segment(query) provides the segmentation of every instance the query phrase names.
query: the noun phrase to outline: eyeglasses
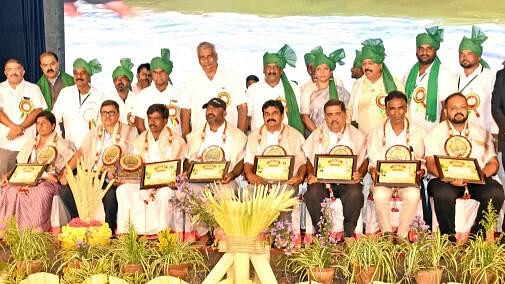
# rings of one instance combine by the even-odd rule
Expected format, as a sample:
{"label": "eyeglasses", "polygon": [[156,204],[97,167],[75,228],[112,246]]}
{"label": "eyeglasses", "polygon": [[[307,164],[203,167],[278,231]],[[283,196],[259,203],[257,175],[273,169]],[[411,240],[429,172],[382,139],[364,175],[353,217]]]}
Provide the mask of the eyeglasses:
{"label": "eyeglasses", "polygon": [[101,115],[104,116],[113,116],[117,114],[117,112],[115,111],[101,111]]}

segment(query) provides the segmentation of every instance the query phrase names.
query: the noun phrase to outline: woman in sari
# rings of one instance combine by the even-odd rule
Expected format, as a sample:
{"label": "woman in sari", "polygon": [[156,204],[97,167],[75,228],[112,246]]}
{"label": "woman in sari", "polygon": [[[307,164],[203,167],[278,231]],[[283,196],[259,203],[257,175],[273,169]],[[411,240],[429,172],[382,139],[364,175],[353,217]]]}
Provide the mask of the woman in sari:
{"label": "woman in sari", "polygon": [[[37,181],[35,186],[27,186],[13,185],[9,183],[9,176],[14,172],[14,168],[9,174],[4,175],[1,180],[2,195],[0,197],[0,228],[5,227],[5,224],[9,218],[14,217],[18,225],[21,229],[28,228],[45,231],[49,230],[51,226],[50,220],[53,197],[58,194],[61,185],[60,182],[66,183],[65,176],[65,164],[69,162],[74,155],[75,151],[71,144],[59,136],[55,131],[56,123],[55,115],[48,111],[42,111],[36,118],[35,122],[38,135],[34,140],[29,140],[21,149],[17,156],[17,164],[47,164],[44,172]],[[52,146],[56,151],[54,158],[44,161],[43,155],[40,155],[42,151],[46,151]]]}

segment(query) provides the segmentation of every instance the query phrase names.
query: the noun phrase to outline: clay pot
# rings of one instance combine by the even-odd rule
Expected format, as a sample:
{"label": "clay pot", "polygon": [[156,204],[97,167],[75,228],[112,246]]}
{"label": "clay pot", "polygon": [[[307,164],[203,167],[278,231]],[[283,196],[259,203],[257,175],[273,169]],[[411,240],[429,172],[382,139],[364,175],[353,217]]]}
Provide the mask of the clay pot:
{"label": "clay pot", "polygon": [[325,284],[331,284],[334,277],[335,272],[335,268],[329,268],[314,268],[310,269],[310,278],[315,280],[317,282]]}
{"label": "clay pot", "polygon": [[165,266],[164,268],[164,272],[166,276],[171,276],[176,277],[183,280],[187,277],[189,269],[189,264],[185,263],[181,264],[170,264]]}
{"label": "clay pot", "polygon": [[486,231],[486,242],[493,243],[494,243],[495,239],[495,231],[493,230],[488,230],[490,231]]}
{"label": "clay pot", "polygon": [[124,265],[122,270],[123,270],[124,273],[130,274],[143,273],[143,268],[141,264],[127,264],[125,265]]}
{"label": "clay pot", "polygon": [[374,275],[376,268],[374,267],[369,267],[368,269],[364,270],[360,270],[356,275],[356,284],[368,284],[373,282],[373,280],[377,280],[378,279],[374,279]]}
{"label": "clay pot", "polygon": [[418,272],[415,277],[416,283],[425,284],[436,284],[441,283],[442,271],[441,269],[432,269],[434,270],[422,271]]}
{"label": "clay pot", "polygon": [[[486,276],[488,276],[480,281],[477,281],[476,276],[472,277],[473,279],[472,283],[481,284],[491,284],[498,283],[497,281],[497,277],[495,273],[491,272],[486,272]],[[486,279],[487,277],[487,281]]]}
{"label": "clay pot", "polygon": [[18,272],[22,272],[26,275],[28,275],[42,271],[42,262],[38,260],[29,260],[25,261],[16,261],[16,268]]}

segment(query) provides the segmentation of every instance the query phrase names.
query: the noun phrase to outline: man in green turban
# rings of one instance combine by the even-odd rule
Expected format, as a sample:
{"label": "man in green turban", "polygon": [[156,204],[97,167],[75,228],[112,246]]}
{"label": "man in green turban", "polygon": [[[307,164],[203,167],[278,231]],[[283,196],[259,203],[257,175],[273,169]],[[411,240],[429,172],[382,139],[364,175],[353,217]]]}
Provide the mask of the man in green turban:
{"label": "man in green turban", "polygon": [[276,53],[272,53],[266,52],[263,56],[263,71],[265,79],[251,86],[248,90],[248,114],[251,118],[251,130],[253,131],[259,128],[264,124],[262,106],[267,100],[278,100],[282,102],[285,107],[284,123],[298,130],[303,136],[304,132],[304,127],[301,119],[299,107],[300,96],[298,88],[296,85],[289,81],[284,71],[287,64],[295,68],[296,58],[296,53],[286,44]]}
{"label": "man in green turban", "polygon": [[138,95],[131,90],[131,85],[134,75],[131,70],[133,66],[132,61],[128,58],[122,58],[120,61],[120,65],[116,67],[113,71],[112,76],[113,82],[116,92],[108,98],[118,103],[120,110],[120,115],[119,120],[123,123],[134,127],[135,117],[133,114],[136,102],[136,96]]}
{"label": "man in green turban", "polygon": [[398,90],[403,92],[404,89],[401,81],[393,77],[384,61],[386,55],[384,46],[381,39],[368,39],[363,42],[360,57],[363,71],[365,75],[354,82],[348,107],[349,111],[349,117],[352,124],[357,127],[367,135],[375,127],[386,119],[385,106],[385,98],[391,91]]}
{"label": "man in green turban", "polygon": [[464,36],[461,41],[459,47],[459,62],[462,69],[458,75],[457,84],[458,91],[466,96],[469,109],[468,119],[494,134],[498,134],[498,128],[491,114],[491,102],[492,92],[495,80],[495,73],[490,70],[488,65],[482,58],[483,49],[482,44],[487,40],[487,36],[477,27],[473,25],[471,38]]}
{"label": "man in green turban", "polygon": [[58,57],[54,52],[48,51],[49,52],[44,52],[39,56],[40,66],[43,74],[37,83],[41,90],[47,105],[47,110],[52,110],[53,106],[56,101],[59,94],[62,88],[73,85],[75,84],[73,77],[63,71],[60,70],[59,62]]}
{"label": "man in green turban", "polygon": [[315,73],[315,67],[314,65],[315,55],[323,52],[322,47],[318,46],[314,48],[309,52],[304,55],[304,59],[307,72],[307,74],[311,77],[300,87],[300,91],[302,95],[305,91],[310,93],[316,90],[316,86],[315,84],[316,80]]}
{"label": "man in green turban", "polygon": [[416,38],[416,56],[418,61],[405,76],[405,92],[409,103],[410,117],[412,121],[421,126],[427,131],[433,128],[440,121],[440,117],[443,109],[443,102],[447,96],[457,91],[457,84],[455,75],[442,65],[437,55],[437,51],[440,47],[440,44],[443,40],[443,29],[436,26],[430,28],[426,28],[426,32],[418,34]]}
{"label": "man in green turban", "polygon": [[97,121],[99,117],[100,106],[105,97],[104,93],[91,85],[91,76],[102,71],[102,66],[95,58],[89,62],[81,58],[77,58],[73,64],[73,74],[75,81],[75,85],[66,87],[61,90],[52,112],[55,116],[58,123],[62,122],[64,127],[65,139],[71,141],[76,148],[80,147],[83,140],[87,133],[97,125]]}
{"label": "man in green turban", "polygon": [[355,50],[355,58],[353,62],[353,66],[351,68],[351,78],[353,79],[357,79],[361,78],[364,74],[362,69],[362,65],[360,57],[361,51],[359,50]]}

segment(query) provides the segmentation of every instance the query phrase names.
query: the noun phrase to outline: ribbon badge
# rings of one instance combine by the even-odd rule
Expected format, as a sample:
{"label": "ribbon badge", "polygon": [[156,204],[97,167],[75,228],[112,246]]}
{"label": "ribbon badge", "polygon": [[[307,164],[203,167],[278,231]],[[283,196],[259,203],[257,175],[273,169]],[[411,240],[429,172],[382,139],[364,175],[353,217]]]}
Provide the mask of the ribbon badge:
{"label": "ribbon badge", "polygon": [[180,110],[177,105],[177,100],[171,100],[169,104],[167,105],[166,106],[168,110],[169,117],[171,124],[173,127],[171,128],[175,128],[180,122],[179,121],[179,114]]}
{"label": "ribbon badge", "polygon": [[20,101],[19,106],[19,110],[21,111],[21,115],[20,118],[23,119],[33,111],[34,107],[34,106],[30,98],[29,97],[25,97]]}
{"label": "ribbon badge", "polygon": [[479,107],[480,103],[480,99],[478,95],[476,93],[472,92],[467,95],[467,100],[468,108],[472,111],[474,112],[478,119],[480,116],[480,115],[477,109]]}

